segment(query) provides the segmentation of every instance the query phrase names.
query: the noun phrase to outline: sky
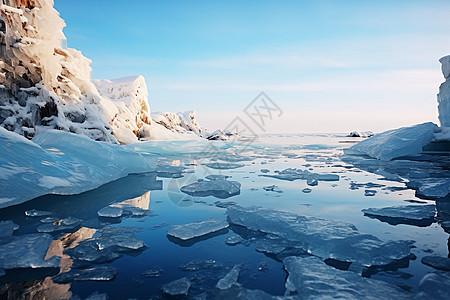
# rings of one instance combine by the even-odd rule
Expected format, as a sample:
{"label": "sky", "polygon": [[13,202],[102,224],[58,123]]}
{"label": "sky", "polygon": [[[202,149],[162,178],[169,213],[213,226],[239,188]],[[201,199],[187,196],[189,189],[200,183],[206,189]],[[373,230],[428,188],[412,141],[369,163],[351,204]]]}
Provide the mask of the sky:
{"label": "sky", "polygon": [[64,30],[69,47],[79,50],[92,61],[92,77],[98,79],[111,79],[135,75],[144,75],[148,86],[150,107],[153,112],[196,110],[199,122],[210,129],[225,128],[237,117],[254,126],[242,110],[263,90],[283,112],[267,122],[264,128],[255,128],[256,133],[342,132],[371,130],[375,132],[430,121],[438,123],[436,94],[443,79],[439,58],[450,54],[450,23],[448,19],[450,0],[418,1],[411,0],[382,1],[233,1],[164,1],[138,0],[130,2],[111,0],[55,0],[55,7],[67,24]]}

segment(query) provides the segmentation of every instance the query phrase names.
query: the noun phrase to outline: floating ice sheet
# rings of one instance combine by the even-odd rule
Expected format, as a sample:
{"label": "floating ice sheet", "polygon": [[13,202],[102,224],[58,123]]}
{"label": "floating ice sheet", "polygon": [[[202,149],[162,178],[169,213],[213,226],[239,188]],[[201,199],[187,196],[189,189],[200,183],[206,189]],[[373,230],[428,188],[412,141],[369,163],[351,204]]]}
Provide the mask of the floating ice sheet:
{"label": "floating ice sheet", "polygon": [[430,266],[436,269],[446,271],[450,271],[450,258],[446,257],[434,256],[426,256],[422,258],[421,262],[426,265]]}
{"label": "floating ice sheet", "polygon": [[402,224],[406,224],[418,226],[429,226],[435,221],[436,207],[433,203],[432,205],[415,205],[397,206],[381,208],[373,208],[363,209],[362,211],[365,215],[393,225]]}
{"label": "floating ice sheet", "polygon": [[325,299],[329,298],[338,299],[383,299],[387,297],[391,299],[410,299],[413,295],[395,286],[382,281],[362,277],[355,273],[348,271],[341,271],[325,264],[318,257],[288,257],[283,260],[283,264],[289,275],[285,285],[288,290],[295,291],[301,296],[301,299]]}
{"label": "floating ice sheet", "polygon": [[186,276],[182,278],[174,281],[167,284],[163,286],[163,292],[166,294],[173,296],[187,295],[191,286],[191,282],[190,281]]}
{"label": "floating ice sheet", "polygon": [[51,223],[46,223],[42,224],[37,227],[37,231],[43,233],[49,233],[63,231],[72,230],[78,227],[82,224],[82,220],[74,217],[70,217]]}
{"label": "floating ice sheet", "polygon": [[0,245],[0,269],[34,268],[54,268],[58,267],[60,261],[60,257],[52,257],[46,260],[44,260],[50,245],[54,238],[47,234],[25,234],[17,237],[13,237],[12,241],[6,244]]}
{"label": "floating ice sheet", "polygon": [[207,180],[200,180],[191,184],[181,187],[181,191],[189,195],[194,196],[203,197],[208,196],[212,196],[223,199],[236,195],[240,194],[240,190],[241,184],[236,181],[231,181],[227,180],[230,176],[216,175],[205,176]]}
{"label": "floating ice sheet", "polygon": [[222,290],[231,288],[237,281],[241,268],[239,265],[235,265],[229,273],[228,273],[222,278],[217,282],[216,287]]}
{"label": "floating ice sheet", "polygon": [[450,272],[434,272],[425,275],[421,280],[419,284],[419,293],[416,297],[417,300],[422,299],[427,299],[446,300],[450,298]]}
{"label": "floating ice sheet", "polygon": [[203,236],[212,233],[225,229],[229,226],[228,222],[225,220],[221,220],[212,218],[205,221],[194,223],[187,224],[183,225],[177,225],[173,226],[168,230],[167,235],[183,240],[187,240]]}
{"label": "floating ice sheet", "polygon": [[409,256],[410,252],[410,247],[408,241],[392,241],[384,242],[372,235],[359,232],[354,225],[345,222],[298,215],[288,212],[258,207],[245,208],[237,205],[228,208],[227,213],[229,222],[232,224],[243,226],[251,230],[277,235],[279,238],[289,242],[295,242],[296,247],[301,248],[308,252],[324,259],[331,258],[342,261],[352,262],[362,266],[381,265],[385,265],[397,260]]}
{"label": "floating ice sheet", "polygon": [[117,271],[114,267],[110,266],[100,266],[93,268],[80,270],[74,269],[68,272],[57,275],[52,278],[53,282],[62,284],[67,283],[74,281],[109,281],[115,278]]}
{"label": "floating ice sheet", "polygon": [[216,162],[214,163],[209,163],[203,164],[206,166],[213,169],[234,169],[239,168],[244,166],[244,164],[232,163],[220,163]]}
{"label": "floating ice sheet", "polygon": [[156,163],[156,156],[132,151],[123,146],[94,141],[86,137],[52,129],[39,134],[30,141],[19,135],[8,131],[0,126],[0,189],[2,193],[0,200],[0,208],[18,204],[45,194],[76,194],[99,187],[104,184],[132,173],[138,173],[154,171]]}
{"label": "floating ice sheet", "polygon": [[314,173],[307,170],[303,170],[294,168],[290,168],[280,171],[275,174],[262,174],[258,176],[277,178],[278,179],[292,181],[300,179],[307,180],[309,185],[317,185],[317,181],[339,181],[340,177],[336,174],[326,174]]}

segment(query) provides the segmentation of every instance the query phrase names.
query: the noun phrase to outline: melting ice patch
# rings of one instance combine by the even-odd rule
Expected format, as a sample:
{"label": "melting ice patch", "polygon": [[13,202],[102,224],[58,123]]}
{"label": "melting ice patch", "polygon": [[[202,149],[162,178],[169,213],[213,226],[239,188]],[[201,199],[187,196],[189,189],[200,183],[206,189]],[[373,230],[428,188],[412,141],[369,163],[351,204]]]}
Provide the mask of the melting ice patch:
{"label": "melting ice patch", "polygon": [[226,180],[231,176],[217,175],[208,175],[205,181],[201,179],[191,184],[181,187],[181,191],[189,195],[202,197],[209,196],[213,196],[221,199],[230,197],[236,195],[240,194],[240,190],[241,184],[236,181],[232,181]]}
{"label": "melting ice patch", "polygon": [[45,194],[76,194],[99,187],[104,184],[132,173],[148,172],[155,169],[156,161],[155,156],[144,153],[139,153],[129,150],[125,147],[101,142],[97,142],[85,137],[57,130],[43,132],[30,141],[17,134],[0,127],[0,166],[2,170],[8,170],[0,179],[0,189],[2,193],[0,208],[18,204]]}
{"label": "melting ice patch", "polygon": [[167,235],[183,240],[187,240],[203,236],[212,233],[225,229],[229,226],[228,222],[225,220],[221,220],[212,218],[205,221],[194,223],[187,224],[183,225],[177,225],[173,226],[168,230]]}

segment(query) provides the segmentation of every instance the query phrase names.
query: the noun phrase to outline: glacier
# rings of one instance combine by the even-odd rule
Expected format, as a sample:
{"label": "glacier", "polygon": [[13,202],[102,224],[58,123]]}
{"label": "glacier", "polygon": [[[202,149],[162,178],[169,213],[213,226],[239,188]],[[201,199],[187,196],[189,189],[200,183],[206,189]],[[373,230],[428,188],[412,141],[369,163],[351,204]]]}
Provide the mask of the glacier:
{"label": "glacier", "polygon": [[0,127],[0,188],[2,192],[0,200],[0,208],[22,203],[28,200],[47,194],[59,194],[64,195],[75,194],[94,189],[102,185],[133,173],[154,172],[156,165],[156,155],[135,152],[123,146],[102,142],[97,142],[84,136],[56,130],[49,130],[41,133],[35,137],[31,141],[20,135]]}

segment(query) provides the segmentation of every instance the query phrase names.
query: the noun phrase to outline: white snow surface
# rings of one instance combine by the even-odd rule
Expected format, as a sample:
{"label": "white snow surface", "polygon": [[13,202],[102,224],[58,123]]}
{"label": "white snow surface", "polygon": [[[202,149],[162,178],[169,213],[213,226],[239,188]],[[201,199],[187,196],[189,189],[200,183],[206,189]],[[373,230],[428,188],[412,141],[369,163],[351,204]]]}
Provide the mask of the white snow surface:
{"label": "white snow surface", "polygon": [[398,157],[417,154],[422,152],[422,148],[433,140],[434,134],[438,127],[433,122],[426,122],[428,123],[419,124],[409,127],[404,127],[387,131],[373,136],[345,150],[346,153],[351,154],[365,154],[383,161],[389,161]]}
{"label": "white snow surface", "polygon": [[3,172],[0,182],[0,189],[2,193],[0,208],[22,203],[26,201],[45,194],[76,194],[99,187],[104,184],[132,173],[137,173],[153,171],[156,167],[156,156],[127,149],[127,147],[103,142],[96,142],[86,137],[58,130],[48,130],[38,135],[30,141],[18,134],[10,132],[0,126],[0,168]]}

